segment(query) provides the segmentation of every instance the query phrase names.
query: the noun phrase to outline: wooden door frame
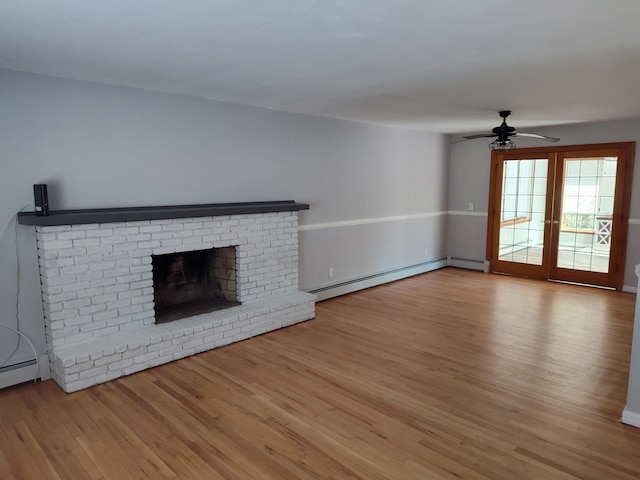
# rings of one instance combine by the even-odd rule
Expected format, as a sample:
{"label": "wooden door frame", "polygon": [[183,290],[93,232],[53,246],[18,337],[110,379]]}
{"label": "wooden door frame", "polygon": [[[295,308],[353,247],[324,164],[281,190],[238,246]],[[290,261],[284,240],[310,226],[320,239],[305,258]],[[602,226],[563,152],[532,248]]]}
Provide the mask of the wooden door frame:
{"label": "wooden door frame", "polygon": [[[624,243],[619,246],[614,263],[622,266],[615,273],[615,290],[621,290],[624,283],[624,275],[629,223],[629,217],[636,142],[616,142],[614,143],[587,144],[546,147],[540,147],[520,148],[512,150],[508,153],[523,154],[548,155],[563,152],[567,152],[579,150],[593,150],[616,149],[624,152],[626,157],[624,177],[621,185],[616,185],[616,189],[621,187],[622,211],[614,221],[618,220],[621,231],[621,237],[625,239]],[[493,229],[495,216],[500,214],[497,210],[496,199],[496,177],[495,170],[498,164],[498,156],[502,152],[491,151],[491,168],[489,189],[487,235],[486,246],[486,262],[491,262],[494,238]]]}

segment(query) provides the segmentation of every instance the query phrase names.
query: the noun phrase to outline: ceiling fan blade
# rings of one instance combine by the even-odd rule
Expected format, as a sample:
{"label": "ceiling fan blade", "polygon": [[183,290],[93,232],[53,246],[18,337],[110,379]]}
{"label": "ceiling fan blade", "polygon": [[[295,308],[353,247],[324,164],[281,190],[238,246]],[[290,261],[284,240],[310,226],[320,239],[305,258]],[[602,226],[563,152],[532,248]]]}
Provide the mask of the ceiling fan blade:
{"label": "ceiling fan blade", "polygon": [[497,135],[492,133],[488,133],[486,134],[477,134],[473,135],[463,136],[463,138],[468,140],[480,138],[487,138],[496,137]]}
{"label": "ceiling fan blade", "polygon": [[546,136],[538,134],[518,132],[510,136],[517,137],[522,137],[533,138],[543,140],[550,142],[557,142],[561,139],[554,137]]}

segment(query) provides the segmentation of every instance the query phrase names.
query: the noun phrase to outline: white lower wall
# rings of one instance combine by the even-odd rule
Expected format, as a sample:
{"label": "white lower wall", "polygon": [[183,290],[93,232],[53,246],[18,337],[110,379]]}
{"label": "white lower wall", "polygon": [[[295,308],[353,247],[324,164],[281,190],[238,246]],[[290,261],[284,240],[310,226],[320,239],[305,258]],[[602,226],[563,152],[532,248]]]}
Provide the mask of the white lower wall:
{"label": "white lower wall", "polygon": [[447,247],[445,235],[447,212],[430,212],[416,215],[361,219],[351,221],[304,225],[299,228],[301,289],[307,291],[315,290],[380,274],[402,268],[411,267],[443,258],[447,256]]}

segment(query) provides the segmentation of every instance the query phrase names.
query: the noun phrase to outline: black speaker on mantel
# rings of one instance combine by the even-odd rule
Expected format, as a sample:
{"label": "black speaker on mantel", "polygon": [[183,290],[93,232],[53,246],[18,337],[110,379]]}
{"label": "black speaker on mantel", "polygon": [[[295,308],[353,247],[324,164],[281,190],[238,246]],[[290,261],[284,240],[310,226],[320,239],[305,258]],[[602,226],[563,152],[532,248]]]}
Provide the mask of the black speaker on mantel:
{"label": "black speaker on mantel", "polygon": [[43,216],[49,215],[49,207],[47,189],[47,184],[34,184],[34,193],[35,211],[36,215]]}

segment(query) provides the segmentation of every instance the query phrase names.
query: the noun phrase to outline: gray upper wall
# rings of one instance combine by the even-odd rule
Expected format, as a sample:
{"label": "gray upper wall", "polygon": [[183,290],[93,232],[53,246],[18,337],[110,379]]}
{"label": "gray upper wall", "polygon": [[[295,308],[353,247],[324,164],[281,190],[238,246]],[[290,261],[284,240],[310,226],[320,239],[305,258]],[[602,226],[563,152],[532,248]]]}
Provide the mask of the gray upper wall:
{"label": "gray upper wall", "polygon": [[312,223],[439,210],[446,208],[446,192],[441,183],[447,172],[432,167],[449,154],[445,136],[403,129],[280,112],[175,95],[0,70],[0,98],[3,114],[0,120],[0,151],[5,172],[2,182],[12,186],[2,194],[13,201],[0,204],[0,222],[31,199],[31,184],[49,183],[50,208],[54,209],[85,208],[293,199],[311,204],[311,209],[304,217],[304,223]]}

